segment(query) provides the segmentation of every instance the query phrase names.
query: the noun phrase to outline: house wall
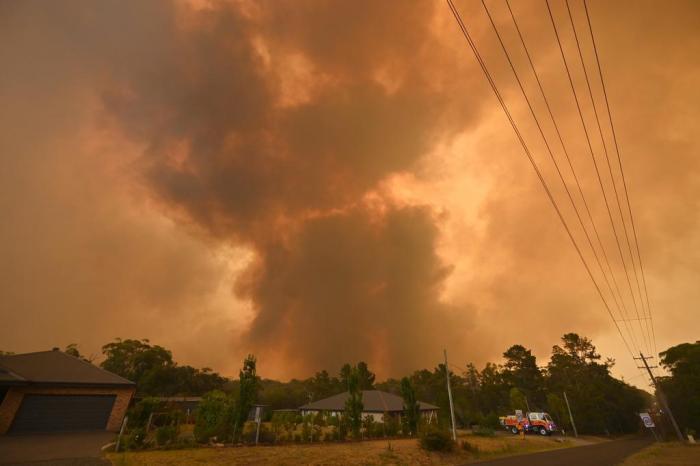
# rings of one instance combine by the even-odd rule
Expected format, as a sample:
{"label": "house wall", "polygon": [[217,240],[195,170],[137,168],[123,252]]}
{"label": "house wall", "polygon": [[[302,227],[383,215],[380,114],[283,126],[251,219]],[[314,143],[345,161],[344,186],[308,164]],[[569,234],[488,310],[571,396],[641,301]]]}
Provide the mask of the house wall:
{"label": "house wall", "polygon": [[0,407],[0,435],[7,433],[22,402],[24,395],[116,395],[116,399],[109,418],[106,430],[116,432],[120,429],[124,417],[135,390],[133,387],[105,388],[58,387],[11,387],[7,393]]}

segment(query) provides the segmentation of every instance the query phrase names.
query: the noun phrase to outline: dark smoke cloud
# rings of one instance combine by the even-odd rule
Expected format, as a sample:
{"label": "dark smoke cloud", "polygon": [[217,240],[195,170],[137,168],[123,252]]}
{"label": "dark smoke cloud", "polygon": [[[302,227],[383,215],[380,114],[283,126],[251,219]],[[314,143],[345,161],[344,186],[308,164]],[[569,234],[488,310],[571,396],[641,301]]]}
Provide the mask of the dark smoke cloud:
{"label": "dark smoke cloud", "polygon": [[[93,351],[111,337],[150,337],[175,350],[178,359],[235,373],[236,360],[249,351],[259,355],[267,376],[298,376],[363,358],[387,376],[434,364],[445,346],[462,361],[494,359],[511,343],[525,343],[544,356],[559,335],[572,329],[601,339],[614,352],[622,348],[581,268],[444,4],[426,1],[104,2],[65,1],[0,3],[0,161],[0,205],[5,222],[0,232],[0,308],[7,324],[0,329],[0,349],[29,350],[77,341]],[[607,55],[603,57],[625,146],[642,241],[648,258],[650,289],[659,295],[659,305],[692,328],[690,304],[697,276],[697,216],[692,215],[698,193],[693,122],[697,115],[697,5],[678,3],[661,16],[651,7],[590,4]],[[574,121],[556,55],[541,3],[516,4],[567,132]],[[462,9],[518,118],[525,116],[478,4],[464,3]],[[662,326],[670,343],[680,330]],[[506,22],[505,10],[495,5],[497,21]],[[584,186],[596,186],[587,172]],[[657,112],[681,117],[659,119]]]}
{"label": "dark smoke cloud", "polygon": [[[425,24],[433,9],[428,3],[402,8],[399,16],[391,4],[340,5],[336,4],[281,4],[274,1],[248,19],[233,6],[221,4],[188,17],[193,29],[180,32],[173,42],[180,45],[162,63],[136,75],[127,74],[116,86],[120,92],[107,95],[105,102],[126,130],[148,146],[144,159],[147,182],[166,208],[182,209],[191,220],[219,240],[243,242],[253,248],[257,258],[237,287],[239,298],[251,299],[256,315],[240,346],[266,356],[269,352],[295,372],[334,366],[345,360],[365,358],[405,370],[429,362],[440,346],[433,335],[446,324],[445,306],[439,302],[439,288],[448,271],[435,254],[436,230],[429,207],[397,207],[385,200],[380,210],[370,211],[361,199],[389,174],[410,168],[428,149],[440,117],[436,103],[445,99],[427,85],[428,77],[411,54],[435,41]],[[282,53],[302,54],[314,69],[341,83],[318,91],[310,101],[280,109],[274,75],[267,72],[255,48],[254,38],[265,40],[274,61]],[[375,76],[390,60],[393,73],[408,75],[394,89],[386,90]],[[187,150],[176,165],[168,148],[184,141]],[[402,40],[393,40],[406,29],[413,31]]]}

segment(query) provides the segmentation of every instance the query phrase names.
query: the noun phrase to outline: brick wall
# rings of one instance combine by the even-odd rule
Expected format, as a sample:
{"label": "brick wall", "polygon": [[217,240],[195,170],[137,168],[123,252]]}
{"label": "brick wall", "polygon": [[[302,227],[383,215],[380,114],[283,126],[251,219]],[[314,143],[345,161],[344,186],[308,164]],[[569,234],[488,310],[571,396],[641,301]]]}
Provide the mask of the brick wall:
{"label": "brick wall", "polygon": [[68,387],[11,387],[7,393],[4,400],[0,406],[0,435],[7,433],[25,394],[50,395],[116,395],[116,399],[108,422],[106,430],[110,431],[117,432],[121,426],[122,421],[125,415],[135,389],[131,387],[117,388],[90,388]]}

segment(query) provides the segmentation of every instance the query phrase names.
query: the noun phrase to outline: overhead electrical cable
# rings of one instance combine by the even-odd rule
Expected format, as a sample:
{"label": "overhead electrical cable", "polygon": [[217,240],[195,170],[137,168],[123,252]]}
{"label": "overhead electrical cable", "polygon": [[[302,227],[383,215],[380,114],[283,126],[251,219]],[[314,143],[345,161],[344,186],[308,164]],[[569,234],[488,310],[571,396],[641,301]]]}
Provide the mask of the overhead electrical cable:
{"label": "overhead electrical cable", "polygon": [[[628,287],[632,298],[634,298],[634,294],[625,261],[614,220],[600,172],[595,156],[591,140],[582,110],[577,91],[576,91],[571,72],[563,48],[558,28],[554,19],[549,0],[545,0],[550,20],[554,30],[555,35],[571,89],[575,100],[579,118],[581,122],[591,158],[593,163],[608,215],[611,224],[617,247],[623,266]],[[633,299],[636,314],[638,319],[641,319],[635,300]]]}
{"label": "overhead electrical cable", "polygon": [[623,167],[618,143],[615,128],[612,117],[601,65],[587,5],[587,0],[583,0],[583,3],[590,35],[596,60],[600,80],[605,102],[613,139],[626,200],[635,243],[639,267],[641,272],[648,313],[649,313],[649,324],[651,329],[654,352],[657,353],[656,341],[652,313],[641,255],[639,245],[634,218],[632,211],[626,179]]}
{"label": "overhead electrical cable", "polygon": [[452,0],[446,0],[462,32],[477,60],[494,93],[509,121],[517,137],[545,192],[570,239],[577,253],[597,291],[608,313],[613,320],[618,332],[631,356],[634,357],[629,345],[612,313],[611,309],[577,243],[550,189],[533,157],[531,152],[522,135],[498,89],[469,32]]}
{"label": "overhead electrical cable", "polygon": [[[615,196],[615,198],[630,258],[639,296],[640,304],[644,318],[637,321],[641,332],[644,337],[647,347],[647,351],[651,351],[651,337],[644,313],[643,298],[639,279],[628,232],[621,205],[620,197],[611,164],[605,137],[602,128],[590,80],[585,63],[580,42],[570,6],[569,0],[565,0],[568,16],[574,36],[577,50],[591,102],[598,130],[601,140],[604,154]],[[642,327],[642,320],[645,322],[646,332]],[[632,291],[632,297],[634,301],[634,294]]]}
{"label": "overhead electrical cable", "polygon": [[[585,196],[579,179],[573,164],[550,104],[535,66],[532,57],[524,39],[523,35],[510,4],[509,0],[505,0],[511,18],[519,38],[528,60],[530,67],[538,85],[539,90],[544,102],[571,172],[587,214],[588,219],[592,227],[608,271],[612,278],[616,291],[620,298],[620,303],[619,303],[605,272],[600,265],[600,261],[590,240],[587,232],[586,234],[590,246],[595,256],[609,290],[618,309],[618,311],[631,339],[634,339],[634,333],[630,328],[630,322],[628,318],[628,313],[618,284],[613,271],[588,203]],[[500,36],[486,5],[482,0],[482,3],[500,40]],[[500,42],[507,56],[508,54],[502,42]],[[575,210],[576,209],[575,202],[570,198]],[[586,229],[581,221],[581,223],[585,233]]]}

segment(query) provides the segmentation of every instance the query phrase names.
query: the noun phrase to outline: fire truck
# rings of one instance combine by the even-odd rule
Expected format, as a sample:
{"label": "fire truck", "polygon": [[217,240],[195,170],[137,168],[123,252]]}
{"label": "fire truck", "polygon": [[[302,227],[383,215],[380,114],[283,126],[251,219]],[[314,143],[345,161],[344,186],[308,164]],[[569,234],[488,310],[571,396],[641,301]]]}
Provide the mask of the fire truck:
{"label": "fire truck", "polygon": [[545,412],[528,412],[524,414],[516,411],[517,414],[505,416],[499,418],[501,425],[507,430],[516,435],[521,431],[535,433],[545,436],[549,435],[558,430],[550,415]]}

